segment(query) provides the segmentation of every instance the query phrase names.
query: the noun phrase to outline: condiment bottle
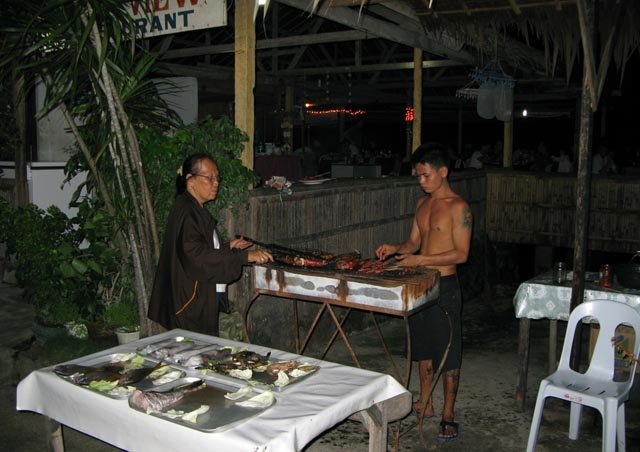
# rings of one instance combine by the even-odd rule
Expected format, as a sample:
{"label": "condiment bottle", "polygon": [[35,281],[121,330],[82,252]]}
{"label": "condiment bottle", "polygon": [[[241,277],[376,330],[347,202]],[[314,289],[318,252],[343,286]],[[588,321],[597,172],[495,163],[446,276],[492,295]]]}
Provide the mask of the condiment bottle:
{"label": "condiment bottle", "polygon": [[566,264],[563,262],[556,262],[554,265],[553,273],[553,277],[554,283],[558,284],[562,284],[566,278]]}
{"label": "condiment bottle", "polygon": [[603,288],[611,288],[613,285],[613,270],[611,264],[605,264],[601,266],[601,276],[599,282],[599,286]]}

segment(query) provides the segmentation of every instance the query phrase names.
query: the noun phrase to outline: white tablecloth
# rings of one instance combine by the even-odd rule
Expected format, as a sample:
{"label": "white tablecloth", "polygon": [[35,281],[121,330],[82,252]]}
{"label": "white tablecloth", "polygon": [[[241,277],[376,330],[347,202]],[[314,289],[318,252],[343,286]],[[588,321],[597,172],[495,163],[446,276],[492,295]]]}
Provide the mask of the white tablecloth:
{"label": "white tablecloth", "polygon": [[[521,284],[516,293],[513,300],[516,318],[568,320],[570,307],[572,282],[568,281],[560,285],[553,282],[551,273],[549,272],[535,277]],[[600,288],[597,283],[597,273],[587,273],[586,278],[584,296],[585,301],[600,299],[618,301],[629,305],[640,311],[640,291],[625,288],[615,283],[612,290],[605,290]]]}
{"label": "white tablecloth", "polygon": [[[53,373],[51,367],[34,371],[21,381],[17,389],[17,409],[36,412],[116,446],[130,451],[174,451],[183,450],[206,451],[274,451],[279,452],[300,450],[315,437],[354,413],[370,407],[375,404],[407,392],[405,388],[390,376],[370,371],[304,357],[303,360],[321,365],[318,373],[276,393],[277,403],[259,415],[225,432],[205,433],[178,425],[131,409],[126,400],[115,400],[64,381]],[[245,344],[181,330],[173,330],[166,333],[75,360],[79,362],[102,355],[133,350],[143,344],[181,335],[217,344],[241,346]],[[251,349],[260,353],[270,352],[279,359],[300,359],[299,356],[250,344]]]}

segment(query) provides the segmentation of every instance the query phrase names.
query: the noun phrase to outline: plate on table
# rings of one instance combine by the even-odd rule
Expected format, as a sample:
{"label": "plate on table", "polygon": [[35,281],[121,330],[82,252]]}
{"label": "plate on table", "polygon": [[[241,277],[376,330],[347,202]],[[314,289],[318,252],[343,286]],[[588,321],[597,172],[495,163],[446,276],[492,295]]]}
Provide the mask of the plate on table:
{"label": "plate on table", "polygon": [[298,181],[300,183],[304,185],[318,185],[333,180],[332,178],[324,178],[320,179],[302,179]]}

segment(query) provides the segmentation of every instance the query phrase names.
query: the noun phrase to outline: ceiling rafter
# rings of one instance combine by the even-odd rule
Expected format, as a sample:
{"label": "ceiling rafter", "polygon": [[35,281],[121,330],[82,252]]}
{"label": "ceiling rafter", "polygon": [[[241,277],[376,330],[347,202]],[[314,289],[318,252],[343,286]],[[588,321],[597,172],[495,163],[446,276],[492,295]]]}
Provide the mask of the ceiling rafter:
{"label": "ceiling rafter", "polygon": [[[362,31],[356,30],[346,30],[348,31],[331,32],[316,34],[302,35],[260,40],[256,42],[256,50],[262,50],[281,47],[289,47],[305,45],[331,43],[342,42],[356,40],[377,39],[377,37]],[[233,42],[228,44],[222,44],[206,46],[194,46],[182,49],[176,49],[170,50],[161,56],[162,60],[225,53],[232,53],[235,51]]]}
{"label": "ceiling rafter", "polygon": [[[372,64],[357,66],[339,66],[325,67],[303,68],[278,72],[281,75],[313,75],[354,73],[384,71],[397,71],[412,70],[414,66],[414,62],[401,62],[397,63]],[[424,69],[444,67],[462,66],[466,64],[457,61],[449,60],[425,60],[422,64]]]}
{"label": "ceiling rafter", "polygon": [[[413,48],[420,48],[427,52],[470,64],[475,64],[474,56],[465,51],[443,45],[442,40],[437,40],[428,36],[423,32],[412,32],[387,22],[359,12],[346,7],[332,7],[330,2],[325,1],[314,13],[319,16],[355,29],[365,31],[375,36],[403,44]],[[276,0],[280,3],[305,11],[309,11],[309,0]]]}

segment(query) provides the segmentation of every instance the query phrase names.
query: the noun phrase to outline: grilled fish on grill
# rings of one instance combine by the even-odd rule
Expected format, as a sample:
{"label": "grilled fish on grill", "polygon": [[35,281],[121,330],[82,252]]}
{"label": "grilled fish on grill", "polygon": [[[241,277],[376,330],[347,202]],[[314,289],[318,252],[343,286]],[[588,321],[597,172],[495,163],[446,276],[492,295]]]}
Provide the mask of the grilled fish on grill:
{"label": "grilled fish on grill", "polygon": [[334,259],[333,263],[338,270],[357,270],[361,266],[362,262],[359,253],[348,253],[350,254],[339,255]]}
{"label": "grilled fish on grill", "polygon": [[286,264],[299,267],[323,267],[328,265],[328,260],[319,257],[309,256],[283,255],[274,255],[274,260]]}

